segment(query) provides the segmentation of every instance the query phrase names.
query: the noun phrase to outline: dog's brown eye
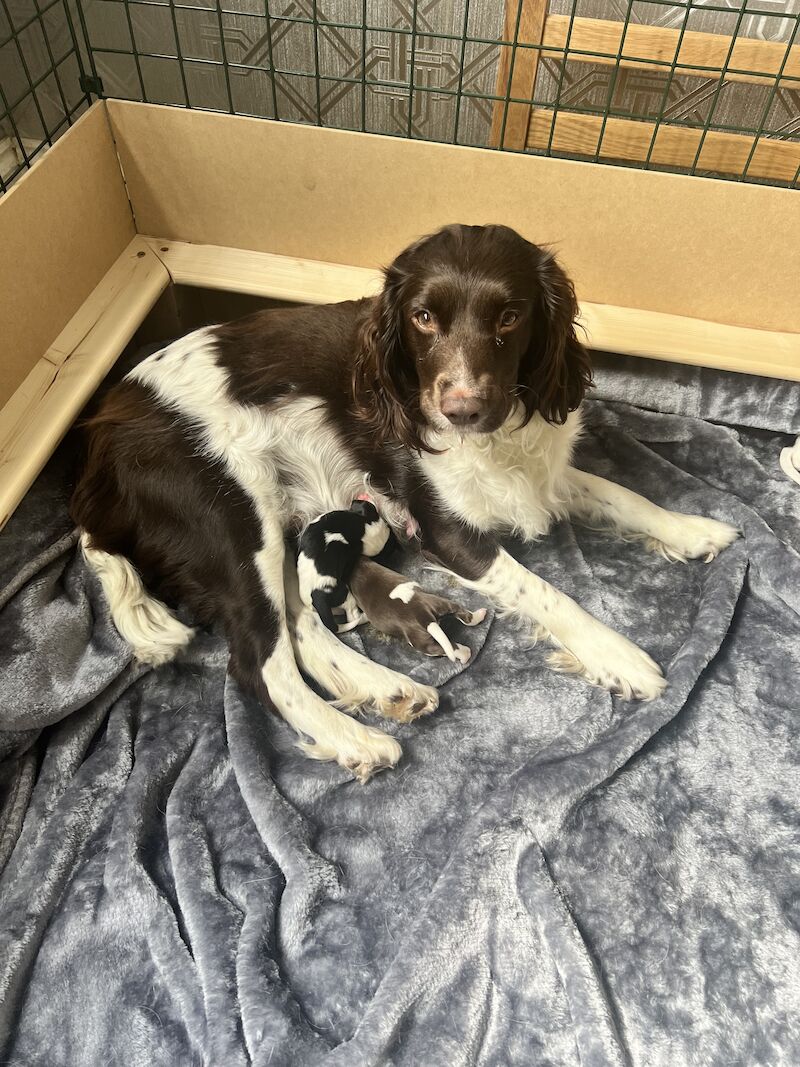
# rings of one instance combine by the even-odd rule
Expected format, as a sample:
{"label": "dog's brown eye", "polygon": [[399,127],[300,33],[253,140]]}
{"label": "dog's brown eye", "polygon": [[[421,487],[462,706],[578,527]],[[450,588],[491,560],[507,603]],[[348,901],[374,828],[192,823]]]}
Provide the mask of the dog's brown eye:
{"label": "dog's brown eye", "polygon": [[419,327],[423,329],[429,329],[433,326],[434,322],[433,316],[429,310],[425,309],[421,309],[414,314],[413,319]]}
{"label": "dog's brown eye", "polygon": [[500,325],[507,328],[513,326],[517,321],[519,316],[516,312],[510,309],[507,309],[502,312],[500,319]]}

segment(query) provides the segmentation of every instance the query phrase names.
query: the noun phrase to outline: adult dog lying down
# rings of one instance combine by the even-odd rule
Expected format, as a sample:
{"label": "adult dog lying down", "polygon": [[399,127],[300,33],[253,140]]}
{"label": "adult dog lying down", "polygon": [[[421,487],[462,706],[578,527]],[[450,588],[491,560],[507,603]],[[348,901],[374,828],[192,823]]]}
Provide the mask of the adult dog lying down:
{"label": "adult dog lying down", "polygon": [[707,518],[670,512],[610,482],[569,465],[591,367],[574,329],[577,307],[572,285],[554,257],[505,227],[451,226],[412,245],[388,268],[380,297],[331,305],[265,311],[235,323],[199,330],[148,358],[111,391],[90,426],[88,460],[72,504],[87,559],[100,576],[116,625],[141,660],[162,664],[193,637],[154,594],[186,604],[198,621],[222,620],[230,647],[230,669],[241,685],[278,711],[298,733],[310,757],[335,760],[362,779],[400,759],[397,741],[334,708],[305,685],[300,666],[337,700],[405,721],[436,708],[436,693],[343,647],[310,612],[299,609],[284,570],[286,532],[369,491],[383,516],[402,530],[411,518],[417,523],[423,553],[555,645],[552,664],[629,698],[655,699],[666,685],[660,669],[647,654],[516,562],[497,542],[502,531],[536,539],[562,516],[615,530],[673,558],[710,560],[737,536],[733,527]]}

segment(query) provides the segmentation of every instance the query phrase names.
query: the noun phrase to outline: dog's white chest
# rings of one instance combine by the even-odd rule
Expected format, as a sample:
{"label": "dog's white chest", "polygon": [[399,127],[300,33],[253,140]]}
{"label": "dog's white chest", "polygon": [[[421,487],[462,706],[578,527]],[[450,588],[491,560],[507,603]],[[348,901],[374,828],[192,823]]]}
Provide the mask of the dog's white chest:
{"label": "dog's white chest", "polygon": [[467,523],[480,530],[507,529],[531,539],[546,533],[554,517],[563,514],[566,497],[564,474],[569,464],[574,443],[580,429],[580,420],[577,412],[569,417],[564,426],[553,426],[536,415],[526,427],[511,429],[511,420],[493,434],[459,438],[439,437],[432,445],[446,450],[437,455],[423,454],[422,461],[424,472],[437,491],[443,506]]}

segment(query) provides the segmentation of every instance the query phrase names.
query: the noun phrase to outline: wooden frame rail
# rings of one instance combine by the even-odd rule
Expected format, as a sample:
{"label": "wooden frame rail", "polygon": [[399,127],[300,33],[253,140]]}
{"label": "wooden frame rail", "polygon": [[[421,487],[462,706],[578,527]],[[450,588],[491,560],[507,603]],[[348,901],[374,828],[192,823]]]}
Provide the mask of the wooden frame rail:
{"label": "wooden frame rail", "polygon": [[[581,320],[590,347],[599,350],[800,381],[800,333],[782,333],[721,324],[674,315],[582,301]],[[173,282],[296,302],[319,303],[357,298],[377,292],[383,279],[379,271],[229,248],[164,241],[153,237],[147,240],[154,253],[159,255]]]}
{"label": "wooden frame rail", "polygon": [[677,29],[629,23],[626,31],[624,22],[578,17],[573,20],[570,34],[570,16],[551,15],[545,20],[541,42],[545,49],[563,53],[569,36],[569,55],[575,61],[603,65],[615,65],[620,54],[622,68],[667,72],[675,65],[681,74],[703,77],[718,77],[726,66],[726,80],[773,86],[777,75],[781,75],[780,85],[785,88],[800,88],[800,44],[789,47],[779,42],[739,37],[733,40],[733,48],[728,59],[732,41],[731,36],[687,30],[683,34]]}
{"label": "wooden frame rail", "polygon": [[119,257],[0,411],[0,530],[2,528],[65,434],[170,282],[168,271],[142,238],[136,236]]}
{"label": "wooden frame rail", "polygon": [[551,144],[554,152],[596,156],[600,158],[635,162],[649,159],[654,164],[691,168],[697,156],[697,167],[701,170],[733,175],[741,174],[745,166],[749,175],[791,182],[800,167],[800,141],[792,142],[710,130],[706,131],[687,127],[608,117],[604,124],[602,116],[557,112],[551,138],[554,116],[552,111],[531,109],[526,144],[530,149],[546,149]]}
{"label": "wooden frame rail", "polygon": [[[563,15],[546,15],[547,0],[505,0],[504,39],[540,48],[502,46],[496,86],[496,96],[533,100],[540,57],[555,56],[577,62],[702,77],[728,81],[800,89],[800,46],[717,34],[629,23]],[[490,144],[513,150],[530,149],[687,168],[733,175],[747,174],[753,177],[791,182],[800,170],[800,142],[750,134],[700,129],[669,123],[570,112],[499,100],[494,105]]]}

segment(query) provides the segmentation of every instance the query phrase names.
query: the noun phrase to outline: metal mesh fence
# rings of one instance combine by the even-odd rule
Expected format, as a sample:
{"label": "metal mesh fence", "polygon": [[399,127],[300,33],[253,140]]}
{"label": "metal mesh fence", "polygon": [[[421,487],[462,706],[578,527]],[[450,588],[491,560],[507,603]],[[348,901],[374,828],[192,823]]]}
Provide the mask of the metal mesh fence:
{"label": "metal mesh fence", "polygon": [[[401,136],[797,187],[800,179],[800,0],[733,0],[729,3],[659,0],[539,0],[407,0],[78,0],[76,19],[90,81],[81,82],[108,96]],[[16,45],[22,67],[22,89],[37,103],[41,78],[64,64],[54,53],[39,72],[24,66],[30,47],[12,22],[8,41]],[[6,64],[0,52],[4,115],[13,119],[18,106],[7,99]],[[56,116],[42,115],[38,139],[47,144]],[[68,121],[75,108],[57,80],[62,101],[61,122]],[[31,16],[37,26],[54,7],[69,15],[66,0]],[[71,54],[80,69],[81,55],[72,32]],[[13,0],[0,0],[1,13]]]}
{"label": "metal mesh fence", "polygon": [[72,11],[67,0],[0,0],[0,193],[34,161],[40,152],[52,143],[89,104],[91,100]]}

